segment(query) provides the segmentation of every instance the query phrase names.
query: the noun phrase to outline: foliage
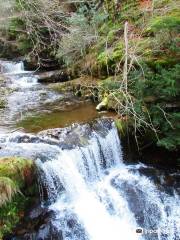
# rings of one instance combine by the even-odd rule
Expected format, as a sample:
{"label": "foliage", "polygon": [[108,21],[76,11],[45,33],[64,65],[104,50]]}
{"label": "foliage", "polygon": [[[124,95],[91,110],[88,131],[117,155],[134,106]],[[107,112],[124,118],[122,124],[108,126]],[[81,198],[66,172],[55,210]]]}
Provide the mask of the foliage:
{"label": "foliage", "polygon": [[89,47],[98,40],[98,34],[97,30],[99,25],[101,24],[105,17],[105,15],[97,13],[96,13],[92,8],[90,13],[89,11],[87,16],[87,11],[85,11],[84,7],[79,9],[79,12],[73,14],[69,20],[68,32],[63,33],[61,39],[59,43],[59,49],[57,54],[57,58],[59,59],[63,59],[64,63],[68,66],[75,63],[81,58],[84,57],[87,52],[88,47]]}
{"label": "foliage", "polygon": [[15,5],[11,12],[11,17],[7,29],[5,38],[8,40],[15,41],[19,50],[19,54],[25,54],[29,57],[36,58],[39,62],[43,61],[47,61],[50,57],[55,57],[54,51],[57,50],[57,44],[61,36],[62,32],[66,30],[66,16],[63,11],[64,5],[66,3],[61,3],[57,0],[50,1],[48,0],[41,1],[41,0],[36,1],[32,0],[23,1],[23,0],[15,1]]}
{"label": "foliage", "polygon": [[[29,196],[31,189],[33,186],[33,161],[18,157],[5,157],[0,159],[0,238],[5,234],[9,233],[12,229],[18,222],[22,216],[23,211],[24,211],[26,206],[30,203],[31,199]],[[32,191],[35,192],[35,190]]]}
{"label": "foliage", "polygon": [[174,14],[175,15],[163,16],[159,17],[161,16],[159,16],[152,20],[150,28],[152,32],[153,31],[155,34],[157,31],[161,31],[167,29],[170,31],[177,31],[177,33],[180,29],[180,19],[178,15]]}
{"label": "foliage", "polygon": [[111,77],[110,77],[106,79],[101,81],[99,84],[99,87],[105,92],[107,92],[118,89],[120,86],[120,85],[119,81],[115,81],[115,79]]}
{"label": "foliage", "polygon": [[4,158],[0,158],[0,176],[10,178],[19,188],[23,187],[25,183],[26,175],[30,173],[32,171],[33,165],[33,161],[18,157],[19,158],[13,157],[6,157]]}
{"label": "foliage", "polygon": [[6,177],[0,177],[0,193],[1,191],[0,198],[0,207],[7,202],[12,200],[12,197],[19,191],[18,187],[15,182],[13,182],[10,178]]}
{"label": "foliage", "polygon": [[154,125],[158,128],[159,128],[160,133],[158,142],[157,140],[157,145],[163,147],[164,147],[169,150],[172,151],[178,150],[180,146],[180,129],[179,125],[180,117],[180,112],[170,112],[165,115],[163,109],[158,105],[152,107],[151,112]]}
{"label": "foliage", "polygon": [[[149,11],[154,11],[152,15],[143,13],[141,14],[142,9],[140,9],[136,1],[127,1],[121,4],[121,12],[115,25],[120,21],[128,19],[130,27],[128,34],[128,51],[127,66],[128,72],[127,91],[126,93],[123,77],[122,75],[123,71],[125,48],[121,34],[118,42],[113,35],[111,45],[104,44],[104,50],[101,45],[97,50],[100,50],[97,57],[101,70],[106,69],[106,75],[116,75],[107,79],[100,87],[100,95],[103,87],[104,91],[109,93],[109,98],[113,100],[113,105],[120,114],[120,128],[122,128],[124,116],[127,115],[129,119],[129,125],[134,126],[134,133],[138,138],[146,132],[149,128],[155,133],[157,145],[162,146],[170,150],[177,150],[179,146],[179,130],[177,126],[179,113],[179,84],[180,67],[178,63],[179,57],[179,41],[178,37],[179,27],[179,14],[172,1],[163,1],[163,4],[154,2],[154,9]],[[101,35],[109,33],[104,31],[105,27],[103,25],[103,32],[101,29]],[[117,87],[114,88],[114,78],[117,83]],[[121,23],[119,23],[119,29],[123,29]],[[107,24],[110,27],[111,18]],[[160,15],[158,8],[162,8]],[[130,16],[133,10],[137,10]],[[108,31],[111,31],[111,26]],[[118,81],[120,86],[118,87]]]}
{"label": "foliage", "polygon": [[[148,109],[153,125],[157,131],[159,138],[157,142],[158,146],[162,146],[170,150],[177,150],[180,143],[178,122],[179,120],[178,100],[179,92],[179,85],[180,65],[176,64],[174,67],[167,69],[160,67],[154,72],[149,68],[147,66],[143,66],[145,73],[144,77],[139,71],[131,72],[131,79],[135,80],[131,86],[131,90],[134,96],[146,102],[146,106]],[[139,106],[142,106],[143,103],[139,102]]]}
{"label": "foliage", "polygon": [[9,25],[11,20],[10,20],[12,16],[12,13],[15,7],[15,0],[8,0],[6,1],[0,0],[0,7],[1,11],[0,20],[0,29],[1,31],[6,30],[8,29]]}
{"label": "foliage", "polygon": [[0,207],[0,239],[7,234],[10,233],[23,216],[25,211],[26,207],[30,205],[31,199],[28,197],[23,196],[25,195],[15,195],[12,200],[2,207]]}
{"label": "foliage", "polygon": [[97,61],[100,67],[102,72],[106,72],[108,75],[113,73],[114,72],[115,72],[116,67],[116,63],[121,61],[123,59],[124,51],[124,45],[122,41],[120,40],[119,42],[115,43],[115,46],[112,46],[108,48],[105,48],[104,51],[100,52],[98,56],[97,57]]}
{"label": "foliage", "polygon": [[172,98],[174,98],[180,94],[180,85],[179,81],[180,71],[180,65],[178,64],[171,68],[167,69],[161,68],[163,67],[158,68],[158,72],[154,75],[154,79],[152,79],[149,81],[148,82],[148,91],[152,91],[155,96],[162,100],[167,100],[168,98],[169,102]]}

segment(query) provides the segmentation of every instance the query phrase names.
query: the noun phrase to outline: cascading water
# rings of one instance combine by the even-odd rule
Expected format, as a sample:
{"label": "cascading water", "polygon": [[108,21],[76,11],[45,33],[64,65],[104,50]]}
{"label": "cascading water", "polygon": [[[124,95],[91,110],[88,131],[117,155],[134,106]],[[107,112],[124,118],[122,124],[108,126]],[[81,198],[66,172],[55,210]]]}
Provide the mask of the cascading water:
{"label": "cascading water", "polygon": [[[49,207],[57,213],[57,218],[54,223],[58,227],[62,229],[61,224],[62,218],[58,219],[59,215],[61,216],[62,212],[68,209],[75,214],[77,221],[81,224],[85,231],[86,236],[73,236],[66,239],[87,239],[98,240],[102,239],[107,240],[111,239],[118,240],[123,236],[123,239],[138,239],[134,231],[136,228],[136,223],[133,215],[128,209],[127,204],[120,195],[117,199],[118,193],[116,191],[106,179],[106,175],[105,170],[109,171],[113,167],[121,167],[121,153],[117,135],[115,129],[112,129],[104,139],[96,134],[90,139],[89,146],[71,150],[62,151],[56,160],[45,162],[42,167],[47,175],[47,179],[45,178],[49,184],[48,189],[50,197],[53,195],[52,201],[56,201]],[[61,184],[65,190],[64,195],[65,201],[61,199],[61,192],[54,193],[54,189],[56,189],[57,181]],[[65,227],[63,234],[65,238],[68,231]],[[106,181],[106,186],[102,183]]]}
{"label": "cascading water", "polygon": [[[0,73],[6,80],[6,91],[7,95],[6,99],[7,105],[4,113],[4,111],[0,115],[0,126],[2,124],[6,126],[12,125],[16,123],[16,121],[22,120],[23,117],[31,111],[33,111],[39,108],[47,103],[50,103],[62,98],[60,94],[59,95],[54,92],[49,90],[42,84],[38,83],[38,79],[34,72],[29,71],[25,71],[23,62],[18,62],[0,61]],[[39,110],[42,112],[43,108]]]}
{"label": "cascading water", "polygon": [[24,66],[23,61],[15,63],[17,62],[0,61],[0,72],[10,79],[12,88],[18,88],[16,87],[26,88],[31,87],[36,84],[38,83],[37,79],[33,74],[32,72],[24,70]]}
{"label": "cascading water", "polygon": [[24,72],[24,65],[22,61],[15,63],[17,62],[1,61],[0,62],[0,72],[7,74],[9,73],[13,73],[15,74]]}
{"label": "cascading water", "polygon": [[[180,199],[178,193],[179,185],[169,192],[163,182],[164,175],[155,177],[159,177],[158,184],[152,177],[153,173],[148,177],[144,173],[154,171],[153,167],[148,167],[142,164],[129,165],[123,164],[121,146],[117,131],[114,125],[110,120],[105,119],[99,121],[93,125],[75,125],[68,128],[51,130],[43,132],[35,136],[31,135],[15,134],[7,137],[7,135],[1,136],[1,156],[6,155],[8,151],[13,155],[20,155],[35,159],[39,170],[39,179],[42,201],[42,206],[47,208],[54,213],[51,219],[51,223],[58,233],[55,238],[45,232],[39,237],[38,232],[33,239],[86,240],[132,240],[136,239],[151,240],[178,240],[180,235]],[[142,234],[136,232],[137,229],[144,229]]]}
{"label": "cascading water", "polygon": [[[75,122],[85,122],[94,119],[100,115],[104,115],[104,113],[98,113],[95,108],[92,102],[88,101],[83,101],[72,94],[72,92],[64,92],[60,93],[54,90],[53,89],[54,84],[43,84],[40,80],[44,81],[47,77],[48,81],[52,78],[52,82],[58,78],[53,79],[53,72],[55,72],[55,76],[58,71],[43,72],[34,72],[26,71],[24,68],[23,62],[19,62],[15,63],[7,61],[0,61],[0,79],[4,80],[0,82],[0,94],[3,101],[3,108],[0,107],[0,132],[9,131],[13,131],[17,128],[23,128],[29,132],[35,132],[54,127],[63,127]],[[63,80],[61,75],[59,81]]]}
{"label": "cascading water", "polygon": [[[180,200],[176,193],[172,196],[168,196],[166,193],[160,192],[153,182],[146,177],[141,175],[137,172],[131,171],[137,169],[142,165],[131,166],[127,166],[123,163],[120,143],[116,129],[113,125],[105,137],[93,132],[91,137],[87,146],[79,147],[69,150],[61,150],[57,158],[39,164],[43,174],[42,180],[47,187],[48,197],[51,203],[49,208],[56,212],[56,219],[53,220],[54,225],[63,232],[63,239],[72,240],[79,240],[83,239],[96,240],[121,240],[146,239],[151,240],[155,239],[168,240],[172,239],[177,240],[180,235]],[[68,224],[68,218],[72,218],[77,225],[74,230],[74,235]],[[140,227],[147,233],[143,235],[136,233],[136,229]],[[62,186],[58,190],[58,186]]]}

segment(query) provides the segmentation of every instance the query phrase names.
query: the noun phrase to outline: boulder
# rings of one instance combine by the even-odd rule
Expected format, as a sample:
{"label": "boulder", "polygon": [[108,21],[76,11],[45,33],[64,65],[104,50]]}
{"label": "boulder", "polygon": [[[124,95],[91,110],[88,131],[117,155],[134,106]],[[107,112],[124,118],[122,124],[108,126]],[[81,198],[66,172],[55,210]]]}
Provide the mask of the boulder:
{"label": "boulder", "polygon": [[53,71],[42,72],[37,74],[36,73],[36,77],[37,77],[39,82],[64,82],[68,81],[70,77],[68,73],[66,71],[60,70],[55,70]]}

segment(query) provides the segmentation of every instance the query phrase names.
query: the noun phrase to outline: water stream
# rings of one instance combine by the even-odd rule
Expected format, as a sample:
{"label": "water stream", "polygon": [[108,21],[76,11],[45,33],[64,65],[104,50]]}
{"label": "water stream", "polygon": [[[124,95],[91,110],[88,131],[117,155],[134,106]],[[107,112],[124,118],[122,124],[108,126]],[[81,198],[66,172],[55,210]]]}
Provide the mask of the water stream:
{"label": "water stream", "polygon": [[[41,229],[32,234],[29,234],[29,238],[18,238],[14,237],[13,239],[39,239],[76,240],[134,240],[138,239],[147,240],[180,240],[180,186],[176,180],[171,186],[167,184],[166,176],[167,172],[161,171],[143,164],[126,164],[123,160],[123,153],[119,136],[113,121],[107,118],[103,118],[90,124],[74,124],[68,127],[61,129],[52,129],[43,131],[35,135],[21,132],[5,133],[0,133],[0,156],[5,156],[10,155],[27,157],[35,160],[38,168],[39,176],[39,184],[42,208],[47,209],[53,213],[47,225],[50,224],[56,233],[56,238],[48,228]],[[24,85],[28,84],[24,77],[20,81],[20,86],[14,94],[28,94],[24,89]],[[38,89],[38,82],[34,80],[32,73],[25,73],[30,74],[33,92]],[[180,176],[178,171],[174,173],[168,172],[168,176]],[[16,79],[10,77],[11,84],[19,84]],[[18,63],[18,71],[16,67],[14,72],[22,71],[22,65]],[[8,64],[6,68],[9,74]],[[53,97],[58,98],[57,94]]]}
{"label": "water stream", "polygon": [[87,102],[81,101],[70,94],[72,93],[65,93],[61,94],[54,91],[49,88],[47,84],[40,84],[38,81],[38,72],[25,71],[23,62],[17,62],[17,63],[5,61],[0,61],[0,74],[6,79],[5,84],[6,89],[8,89],[8,93],[6,98],[7,102],[7,105],[5,109],[0,110],[0,132],[5,131],[5,127],[8,130],[13,130],[17,128],[24,128],[24,131],[29,132],[37,132],[41,130],[50,128],[55,127],[62,127],[66,126],[75,122],[85,122],[93,119],[101,115],[101,113],[97,113],[93,104],[88,101]]}

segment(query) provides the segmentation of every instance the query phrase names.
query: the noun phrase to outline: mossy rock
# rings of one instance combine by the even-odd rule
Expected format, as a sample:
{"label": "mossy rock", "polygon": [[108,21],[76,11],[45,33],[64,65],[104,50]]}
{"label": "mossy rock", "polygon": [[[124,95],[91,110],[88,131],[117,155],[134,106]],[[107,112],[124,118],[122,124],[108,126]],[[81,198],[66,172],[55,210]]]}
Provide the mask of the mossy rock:
{"label": "mossy rock", "polygon": [[1,99],[0,100],[0,109],[3,108],[5,108],[5,100]]}
{"label": "mossy rock", "polygon": [[33,160],[25,159],[21,157],[4,157],[0,159],[0,239],[2,239],[4,235],[10,233],[15,226],[20,220],[24,215],[25,210],[31,205],[33,197],[36,195],[37,191],[35,183],[35,166]]}
{"label": "mossy rock", "polygon": [[[13,186],[20,190],[21,189],[26,186],[31,185],[33,180],[35,166],[34,168],[34,162],[31,160],[26,159],[19,157],[3,157],[5,158],[0,158],[0,186],[5,186],[3,182],[7,182],[7,185],[14,187]],[[4,190],[8,190],[4,187],[3,188]],[[2,193],[2,191],[1,190],[0,197]],[[7,200],[9,199],[7,196]],[[0,202],[1,204],[1,200]]]}
{"label": "mossy rock", "polygon": [[50,83],[49,88],[54,90],[60,93],[67,92],[72,92],[75,96],[82,97],[90,97],[94,94],[95,94],[99,80],[99,79],[91,77],[92,76],[82,76],[82,77],[69,81],[62,83],[57,83],[51,84]]}

